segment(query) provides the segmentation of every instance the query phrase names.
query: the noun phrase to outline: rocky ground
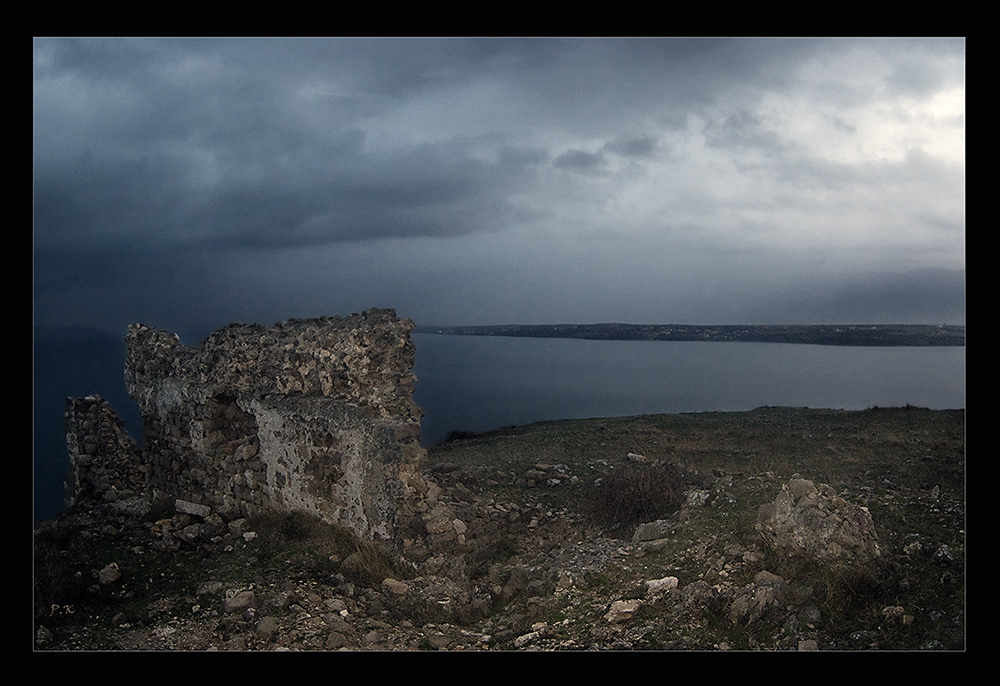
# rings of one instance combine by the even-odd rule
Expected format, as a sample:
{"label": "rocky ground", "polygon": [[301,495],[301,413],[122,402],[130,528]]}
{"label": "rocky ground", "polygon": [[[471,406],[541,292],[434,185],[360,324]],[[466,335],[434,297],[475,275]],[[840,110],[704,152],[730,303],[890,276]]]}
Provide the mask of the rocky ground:
{"label": "rocky ground", "polygon": [[[743,413],[712,413],[548,422],[478,435],[461,435],[430,450],[425,472],[441,489],[434,496],[450,522],[432,545],[408,544],[401,559],[359,542],[342,531],[296,514],[232,521],[169,500],[133,513],[87,506],[35,527],[33,647],[39,651],[114,650],[961,650],[965,649],[965,411],[874,408],[862,412],[769,408]],[[813,549],[814,559],[794,558],[758,525],[761,506],[786,500],[796,505],[824,494],[820,509],[869,513],[879,548],[877,560],[850,556],[846,565]],[[679,478],[672,493],[647,490],[666,464]],[[626,507],[608,518],[610,488],[621,488]],[[624,475],[640,475],[641,481],[614,481]]]}

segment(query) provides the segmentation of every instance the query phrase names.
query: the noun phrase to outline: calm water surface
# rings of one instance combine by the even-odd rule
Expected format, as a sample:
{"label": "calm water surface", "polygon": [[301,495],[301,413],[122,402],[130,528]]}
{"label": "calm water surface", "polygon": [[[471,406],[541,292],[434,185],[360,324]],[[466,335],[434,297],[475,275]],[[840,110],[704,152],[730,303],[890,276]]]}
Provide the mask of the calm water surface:
{"label": "calm water surface", "polygon": [[849,409],[910,404],[935,409],[965,408],[965,347],[852,347],[791,344],[713,342],[618,341],[415,334],[417,384],[414,398],[426,413],[422,423],[424,445],[438,443],[450,430],[479,431],[543,420],[664,413],[749,410],[764,405]]}
{"label": "calm water surface", "polygon": [[[416,400],[426,413],[421,426],[424,445],[436,444],[452,430],[479,431],[552,419],[724,410],[749,410],[764,404],[852,409],[910,404],[938,409],[965,407],[965,348],[871,348],[745,343],[613,341],[455,336],[416,334]],[[62,421],[66,398],[98,393],[111,402],[134,437],[142,436],[137,406],[126,396],[122,376],[125,349],[120,339],[99,340],[84,349],[79,341],[35,345],[34,454],[34,508],[37,521],[53,516],[62,508],[64,480],[68,464]]]}

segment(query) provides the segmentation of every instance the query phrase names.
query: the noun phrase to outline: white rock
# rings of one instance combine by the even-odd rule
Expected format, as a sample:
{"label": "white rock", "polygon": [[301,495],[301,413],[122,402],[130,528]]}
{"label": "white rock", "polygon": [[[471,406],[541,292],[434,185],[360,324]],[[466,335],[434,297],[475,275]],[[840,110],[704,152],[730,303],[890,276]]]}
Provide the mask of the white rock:
{"label": "white rock", "polygon": [[622,621],[631,617],[638,610],[641,605],[641,601],[636,598],[631,600],[621,600],[613,602],[609,611],[604,617],[611,623]]}
{"label": "white rock", "polygon": [[668,576],[660,579],[650,580],[646,581],[647,592],[651,594],[660,593],[670,589],[678,587],[679,579],[673,576]]}

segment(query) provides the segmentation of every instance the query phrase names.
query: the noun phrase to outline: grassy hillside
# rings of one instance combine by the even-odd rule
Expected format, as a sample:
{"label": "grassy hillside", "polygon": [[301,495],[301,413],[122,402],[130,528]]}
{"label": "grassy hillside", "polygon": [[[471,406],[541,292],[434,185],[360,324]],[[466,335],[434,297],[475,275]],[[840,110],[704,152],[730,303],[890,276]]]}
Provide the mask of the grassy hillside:
{"label": "grassy hillside", "polygon": [[[73,512],[40,526],[35,535],[35,636],[37,648],[60,650],[274,650],[473,650],[904,650],[965,648],[965,412],[904,407],[856,411],[762,408],[749,412],[680,414],[544,422],[479,434],[461,434],[429,450],[425,472],[441,489],[438,497],[463,524],[464,540],[451,550],[407,567],[380,556],[335,528],[295,516],[264,517],[198,545],[182,545],[165,533],[190,523],[164,507],[141,520]],[[840,497],[870,509],[883,554],[880,564],[862,569],[786,569],[761,546],[754,526],[760,505],[771,502],[793,475],[832,486]],[[762,591],[756,581],[765,571],[783,575],[788,594],[753,621],[734,621],[733,608]],[[632,540],[637,524],[659,518],[669,533],[651,546]],[[675,577],[678,586],[664,595],[649,596],[646,581]],[[635,613],[617,620],[611,611],[631,603]],[[235,598],[252,597],[250,608],[232,609]]]}

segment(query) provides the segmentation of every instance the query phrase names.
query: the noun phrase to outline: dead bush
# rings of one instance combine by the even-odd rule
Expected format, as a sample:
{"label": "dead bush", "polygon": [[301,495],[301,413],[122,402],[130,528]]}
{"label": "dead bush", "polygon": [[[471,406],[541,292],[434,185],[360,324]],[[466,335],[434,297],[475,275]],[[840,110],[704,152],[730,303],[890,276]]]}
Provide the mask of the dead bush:
{"label": "dead bush", "polygon": [[623,533],[641,523],[663,518],[678,510],[682,502],[682,480],[678,468],[669,462],[653,465],[630,465],[606,471],[595,485],[594,491],[584,504],[585,512],[598,524]]}

